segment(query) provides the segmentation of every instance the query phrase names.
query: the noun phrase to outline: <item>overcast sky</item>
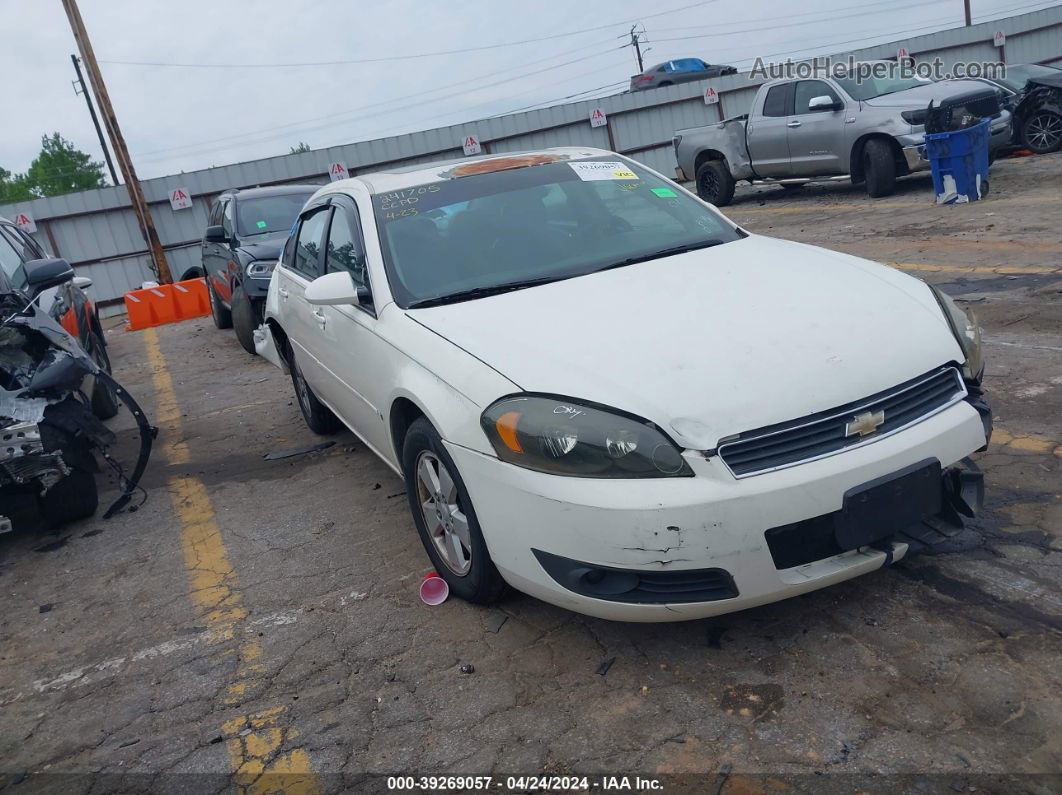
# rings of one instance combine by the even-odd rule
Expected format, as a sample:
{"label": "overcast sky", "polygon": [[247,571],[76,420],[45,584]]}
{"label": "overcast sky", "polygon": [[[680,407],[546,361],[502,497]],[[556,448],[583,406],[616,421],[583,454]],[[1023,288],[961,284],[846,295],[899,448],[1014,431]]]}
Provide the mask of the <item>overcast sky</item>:
{"label": "overcast sky", "polygon": [[[963,0],[807,0],[799,4],[781,4],[773,0],[658,0],[383,0],[374,3],[345,0],[81,0],[80,7],[140,178],[146,178],[285,153],[301,140],[316,148],[451,124],[541,104],[553,104],[581,91],[590,96],[622,90],[637,70],[632,48],[619,49],[630,26],[637,23],[647,31],[646,66],[675,57],[696,56],[711,62],[748,66],[755,56],[824,54],[962,25]],[[70,53],[77,51],[60,0],[0,0],[0,72],[5,78],[5,106],[0,166],[21,173],[39,150],[41,135],[57,131],[97,159],[103,159],[83,98],[74,95]],[[1051,5],[1031,0],[972,0],[974,23]],[[119,64],[123,61],[175,64],[285,64],[383,58],[374,63],[268,67],[177,67]],[[473,49],[465,53],[409,58],[423,53]]]}

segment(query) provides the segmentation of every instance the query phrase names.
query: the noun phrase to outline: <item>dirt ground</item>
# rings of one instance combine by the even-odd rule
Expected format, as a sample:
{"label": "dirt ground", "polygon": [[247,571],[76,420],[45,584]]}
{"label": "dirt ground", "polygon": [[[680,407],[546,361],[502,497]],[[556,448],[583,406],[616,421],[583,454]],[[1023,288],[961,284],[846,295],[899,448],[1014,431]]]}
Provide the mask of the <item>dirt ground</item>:
{"label": "dirt ground", "polygon": [[[349,433],[322,450],[271,461],[264,454],[319,443],[301,420],[288,378],[204,319],[137,333],[108,332],[116,374],[161,429],[140,510],[69,526],[54,536],[29,527],[0,538],[0,789],[224,791],[240,784],[250,791],[374,791],[387,786],[376,774],[525,776],[545,772],[654,777],[673,791],[896,790],[939,791],[1052,791],[1062,766],[1062,155],[999,161],[992,169],[990,198],[967,206],[935,207],[927,175],[905,180],[893,197],[873,201],[851,185],[810,186],[792,195],[775,188],[742,188],[727,214],[753,232],[789,238],[887,262],[941,286],[980,315],[986,330],[987,389],[997,421],[993,444],[978,460],[987,481],[986,512],[946,546],[841,585],[777,604],[705,621],[650,626],[587,619],[515,593],[494,610],[452,600],[433,609],[419,603],[416,586],[429,565],[408,514],[401,481]],[[135,440],[131,422],[115,421],[127,457]]]}

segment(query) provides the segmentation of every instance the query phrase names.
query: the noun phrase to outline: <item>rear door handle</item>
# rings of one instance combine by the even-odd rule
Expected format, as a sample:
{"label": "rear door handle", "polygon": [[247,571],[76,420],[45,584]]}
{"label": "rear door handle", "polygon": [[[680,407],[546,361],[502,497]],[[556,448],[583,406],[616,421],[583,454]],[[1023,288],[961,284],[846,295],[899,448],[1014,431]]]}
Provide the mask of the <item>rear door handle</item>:
{"label": "rear door handle", "polygon": [[795,128],[801,126],[801,122],[797,120],[794,120],[787,123],[787,127],[791,128]]}

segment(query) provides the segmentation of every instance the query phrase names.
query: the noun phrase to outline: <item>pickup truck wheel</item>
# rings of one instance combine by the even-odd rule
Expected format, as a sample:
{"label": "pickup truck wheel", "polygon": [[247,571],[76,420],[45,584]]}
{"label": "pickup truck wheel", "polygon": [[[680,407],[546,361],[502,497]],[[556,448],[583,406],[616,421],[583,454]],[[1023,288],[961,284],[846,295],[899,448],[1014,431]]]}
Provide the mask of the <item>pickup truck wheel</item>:
{"label": "pickup truck wheel", "polygon": [[863,164],[868,196],[875,198],[891,195],[895,191],[896,167],[891,148],[885,141],[873,139],[866,143],[863,154]]}
{"label": "pickup truck wheel", "polygon": [[254,330],[262,323],[262,308],[260,303],[255,303],[250,300],[242,286],[237,286],[233,291],[231,316],[233,326],[237,339],[244,350],[253,355],[256,353],[254,342]]}
{"label": "pickup truck wheel", "polygon": [[341,427],[341,423],[332,411],[318,400],[306,381],[298,365],[293,351],[289,344],[287,352],[290,372],[298,403],[307,426],[315,433],[322,435],[327,435],[338,431]]}
{"label": "pickup truck wheel", "polygon": [[207,289],[209,302],[214,325],[219,329],[227,329],[232,327],[232,320],[231,311],[223,306],[216,294],[209,278],[207,280]]}
{"label": "pickup truck wheel", "polygon": [[698,195],[704,200],[718,206],[725,206],[731,203],[735,188],[735,182],[724,161],[712,160],[704,163],[696,170],[696,186]]}

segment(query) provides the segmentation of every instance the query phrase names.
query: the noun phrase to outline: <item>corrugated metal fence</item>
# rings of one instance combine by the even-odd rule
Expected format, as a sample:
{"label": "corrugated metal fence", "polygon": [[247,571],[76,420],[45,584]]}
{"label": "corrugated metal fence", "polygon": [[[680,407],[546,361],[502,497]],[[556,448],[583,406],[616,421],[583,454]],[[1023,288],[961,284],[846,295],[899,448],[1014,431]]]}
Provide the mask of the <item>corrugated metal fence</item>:
{"label": "corrugated metal fence", "polygon": [[[175,278],[200,264],[199,241],[205,227],[210,203],[216,195],[227,188],[290,183],[325,183],[330,163],[343,161],[351,174],[462,156],[464,138],[475,133],[486,152],[496,153],[562,145],[590,145],[618,151],[664,173],[672,174],[675,164],[670,142],[674,131],[745,113],[761,80],[742,74],[642,92],[627,93],[365,142],[264,159],[147,180],[142,183]],[[10,218],[25,211],[37,222],[36,238],[56,256],[64,256],[94,282],[93,292],[103,315],[122,311],[120,296],[152,277],[150,260],[123,185],[8,205],[0,205],[0,215]],[[958,62],[1002,60],[1011,63],[1062,61],[1062,6],[1003,19],[916,37],[849,52],[858,60],[892,59],[901,45],[918,61],[940,58],[947,68]],[[168,193],[178,186],[190,192],[194,203],[191,209],[171,211]],[[597,106],[607,114],[606,126],[591,128],[588,115]],[[721,102],[706,106],[702,97],[708,84],[716,88]],[[997,30],[1007,34],[1004,47],[994,47],[993,36]]]}

